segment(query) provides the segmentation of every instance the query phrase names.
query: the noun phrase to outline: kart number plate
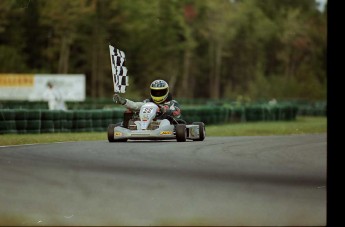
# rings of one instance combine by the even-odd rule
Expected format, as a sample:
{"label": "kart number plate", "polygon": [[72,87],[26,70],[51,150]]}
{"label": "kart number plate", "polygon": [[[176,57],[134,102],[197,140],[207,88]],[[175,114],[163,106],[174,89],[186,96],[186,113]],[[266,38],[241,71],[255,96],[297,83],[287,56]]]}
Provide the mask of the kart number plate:
{"label": "kart number plate", "polygon": [[151,107],[147,107],[149,108],[144,108],[142,113],[147,114],[148,114],[153,112],[153,108]]}

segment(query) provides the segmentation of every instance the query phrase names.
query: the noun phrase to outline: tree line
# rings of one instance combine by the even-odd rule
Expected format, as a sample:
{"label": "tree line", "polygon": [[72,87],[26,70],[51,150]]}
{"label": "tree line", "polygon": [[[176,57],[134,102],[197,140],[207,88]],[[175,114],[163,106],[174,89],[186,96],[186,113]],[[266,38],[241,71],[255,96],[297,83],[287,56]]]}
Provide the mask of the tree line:
{"label": "tree line", "polygon": [[288,98],[318,100],[326,99],[327,93],[327,8],[323,11],[318,11],[315,0],[72,0],[49,1],[45,0],[0,0],[0,73],[52,73],[56,74],[75,73],[82,73],[86,75],[88,97],[112,97],[113,90],[108,43],[125,52],[130,85],[126,97],[144,98],[148,96],[148,88],[151,81],[158,78],[165,79],[175,97],[192,98],[235,98],[241,95],[253,99]]}

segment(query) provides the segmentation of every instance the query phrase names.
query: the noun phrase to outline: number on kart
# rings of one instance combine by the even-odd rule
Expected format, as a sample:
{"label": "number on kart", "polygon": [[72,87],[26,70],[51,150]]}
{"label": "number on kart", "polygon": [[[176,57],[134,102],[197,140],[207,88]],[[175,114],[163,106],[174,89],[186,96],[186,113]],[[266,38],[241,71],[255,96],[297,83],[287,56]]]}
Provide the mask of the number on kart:
{"label": "number on kart", "polygon": [[151,113],[153,109],[154,108],[144,108],[143,113]]}

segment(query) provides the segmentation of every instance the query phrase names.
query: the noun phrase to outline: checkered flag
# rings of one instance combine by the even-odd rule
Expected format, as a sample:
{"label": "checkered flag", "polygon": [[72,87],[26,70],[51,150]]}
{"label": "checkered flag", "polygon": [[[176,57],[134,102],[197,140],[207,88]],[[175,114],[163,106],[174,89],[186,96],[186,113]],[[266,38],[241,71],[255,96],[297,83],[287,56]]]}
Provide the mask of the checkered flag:
{"label": "checkered flag", "polygon": [[114,92],[117,93],[125,93],[126,89],[126,88],[129,84],[128,83],[127,68],[123,65],[125,65],[125,54],[124,52],[120,50],[115,48],[109,44],[109,48],[111,61],[112,72],[114,87]]}

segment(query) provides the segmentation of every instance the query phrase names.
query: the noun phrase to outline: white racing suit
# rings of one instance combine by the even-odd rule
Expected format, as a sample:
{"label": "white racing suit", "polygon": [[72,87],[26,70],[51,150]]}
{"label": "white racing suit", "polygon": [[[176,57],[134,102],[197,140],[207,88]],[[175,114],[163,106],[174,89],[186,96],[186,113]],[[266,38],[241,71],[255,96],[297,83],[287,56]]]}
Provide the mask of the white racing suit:
{"label": "white racing suit", "polygon": [[[171,95],[169,94],[165,102],[164,102],[158,105],[164,108],[163,114],[158,117],[158,118],[163,119],[169,117],[169,116],[175,119],[176,119],[180,118],[181,114],[181,111],[179,103],[175,100],[173,100]],[[128,99],[126,99],[126,103],[124,104],[122,104],[130,110],[135,111],[139,111],[142,105],[143,105],[148,102],[153,102],[153,100],[151,99],[146,99],[142,102],[135,102]]]}

